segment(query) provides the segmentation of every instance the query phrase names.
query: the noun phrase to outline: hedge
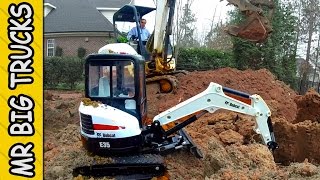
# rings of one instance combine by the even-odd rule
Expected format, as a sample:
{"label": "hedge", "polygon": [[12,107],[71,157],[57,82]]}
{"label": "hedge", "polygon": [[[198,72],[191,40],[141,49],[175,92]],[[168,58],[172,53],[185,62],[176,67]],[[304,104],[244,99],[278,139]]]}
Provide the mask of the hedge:
{"label": "hedge", "polygon": [[[44,84],[46,89],[53,89],[57,88],[62,85],[66,85],[70,89],[74,89],[78,83],[83,83],[84,77],[83,73],[84,67],[84,60],[78,57],[52,57],[50,58],[46,58],[44,63],[45,75]],[[220,68],[225,67],[235,67],[235,63],[233,59],[232,53],[224,52],[221,51],[203,48],[181,48],[179,51],[179,55],[177,61],[177,69],[190,70],[188,71],[197,70],[207,70]]]}
{"label": "hedge", "polygon": [[235,67],[235,62],[233,58],[233,56],[231,52],[225,52],[217,50],[204,48],[180,48],[178,57],[177,62],[177,69],[184,70],[207,70],[220,68],[225,67]]}
{"label": "hedge", "polygon": [[49,57],[51,58],[46,58],[44,61],[44,87],[47,89],[54,89],[61,85],[62,84],[66,85],[69,89],[74,89],[77,83],[79,83],[83,81],[84,77],[83,73],[84,65],[84,60],[77,57]]}

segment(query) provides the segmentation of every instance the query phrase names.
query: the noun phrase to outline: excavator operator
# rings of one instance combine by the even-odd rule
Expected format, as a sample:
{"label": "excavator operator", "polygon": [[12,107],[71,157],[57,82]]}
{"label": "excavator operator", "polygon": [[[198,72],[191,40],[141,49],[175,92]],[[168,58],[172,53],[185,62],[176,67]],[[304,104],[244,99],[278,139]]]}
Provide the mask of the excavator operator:
{"label": "excavator operator", "polygon": [[[147,45],[146,44],[150,36],[150,32],[147,30],[145,26],[147,21],[145,21],[147,20],[142,18],[140,21],[140,25],[139,27],[142,43],[143,45]],[[127,35],[127,39],[130,41],[138,41],[138,32],[137,27],[133,27],[128,33]],[[139,43],[138,44],[138,53],[141,54],[140,50]]]}

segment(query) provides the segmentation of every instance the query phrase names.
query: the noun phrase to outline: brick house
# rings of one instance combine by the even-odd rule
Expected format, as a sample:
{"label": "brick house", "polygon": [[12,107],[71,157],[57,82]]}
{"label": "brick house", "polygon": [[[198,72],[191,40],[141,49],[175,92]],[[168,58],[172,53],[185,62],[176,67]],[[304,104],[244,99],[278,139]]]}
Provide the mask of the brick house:
{"label": "brick house", "polygon": [[62,49],[62,56],[77,56],[79,48],[83,48],[86,50],[86,54],[95,53],[103,46],[107,44],[113,37],[113,25],[110,21],[114,12],[115,12],[124,5],[131,3],[131,0],[45,0],[44,7],[44,56],[47,57],[55,56],[58,51],[56,49]]}

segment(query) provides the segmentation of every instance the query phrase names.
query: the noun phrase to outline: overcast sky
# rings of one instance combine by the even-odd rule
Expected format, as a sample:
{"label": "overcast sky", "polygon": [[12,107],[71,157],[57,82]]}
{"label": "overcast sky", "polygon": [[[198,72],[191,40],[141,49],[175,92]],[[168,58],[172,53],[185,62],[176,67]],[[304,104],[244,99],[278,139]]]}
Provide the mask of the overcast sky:
{"label": "overcast sky", "polygon": [[[218,22],[219,18],[224,21],[227,16],[228,10],[232,9],[234,7],[231,5],[227,6],[227,1],[225,0],[221,2],[219,1],[221,0],[194,0],[192,5],[191,8],[197,19],[196,24],[198,31],[197,35],[200,36],[204,33],[208,31],[210,25],[216,8],[216,11],[214,21]],[[146,27],[151,31],[153,31],[155,13],[151,13],[145,16],[146,20],[147,18],[147,23]],[[155,7],[155,1],[157,0],[135,0],[135,4],[138,5],[142,6]]]}
{"label": "overcast sky", "polygon": [[[198,36],[198,40],[201,40],[208,31],[212,20],[213,19],[213,15],[215,14],[214,21],[216,24],[219,20],[225,21],[228,16],[227,14],[229,10],[231,10],[234,8],[232,4],[227,6],[228,3],[227,0],[224,0],[220,2],[220,0],[193,0],[193,4],[191,5],[192,11],[195,15],[197,19],[196,24],[197,28],[197,32],[194,34]],[[155,13],[150,13],[143,18],[147,18],[147,23],[146,27],[151,31],[153,31],[154,27],[154,23]],[[155,1],[157,0],[134,0],[136,5],[151,7],[155,7]],[[300,44],[298,50],[298,54],[303,57],[305,57],[306,48],[306,44]],[[214,12],[216,8],[216,12],[214,13]],[[186,0],[182,1],[186,2]]]}

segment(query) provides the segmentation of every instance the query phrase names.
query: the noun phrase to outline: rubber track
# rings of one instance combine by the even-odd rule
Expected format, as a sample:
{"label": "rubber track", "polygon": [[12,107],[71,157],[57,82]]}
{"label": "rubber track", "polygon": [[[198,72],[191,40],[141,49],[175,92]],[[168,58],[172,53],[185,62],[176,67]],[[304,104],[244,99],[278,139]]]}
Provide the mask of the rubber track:
{"label": "rubber track", "polygon": [[130,156],[120,157],[113,157],[114,163],[106,164],[94,164],[96,165],[78,167],[73,170],[73,176],[75,177],[80,174],[84,176],[93,177],[113,177],[117,179],[150,179],[154,177],[158,177],[164,175],[165,171],[164,161],[162,156],[154,154],[143,154],[141,155]]}

